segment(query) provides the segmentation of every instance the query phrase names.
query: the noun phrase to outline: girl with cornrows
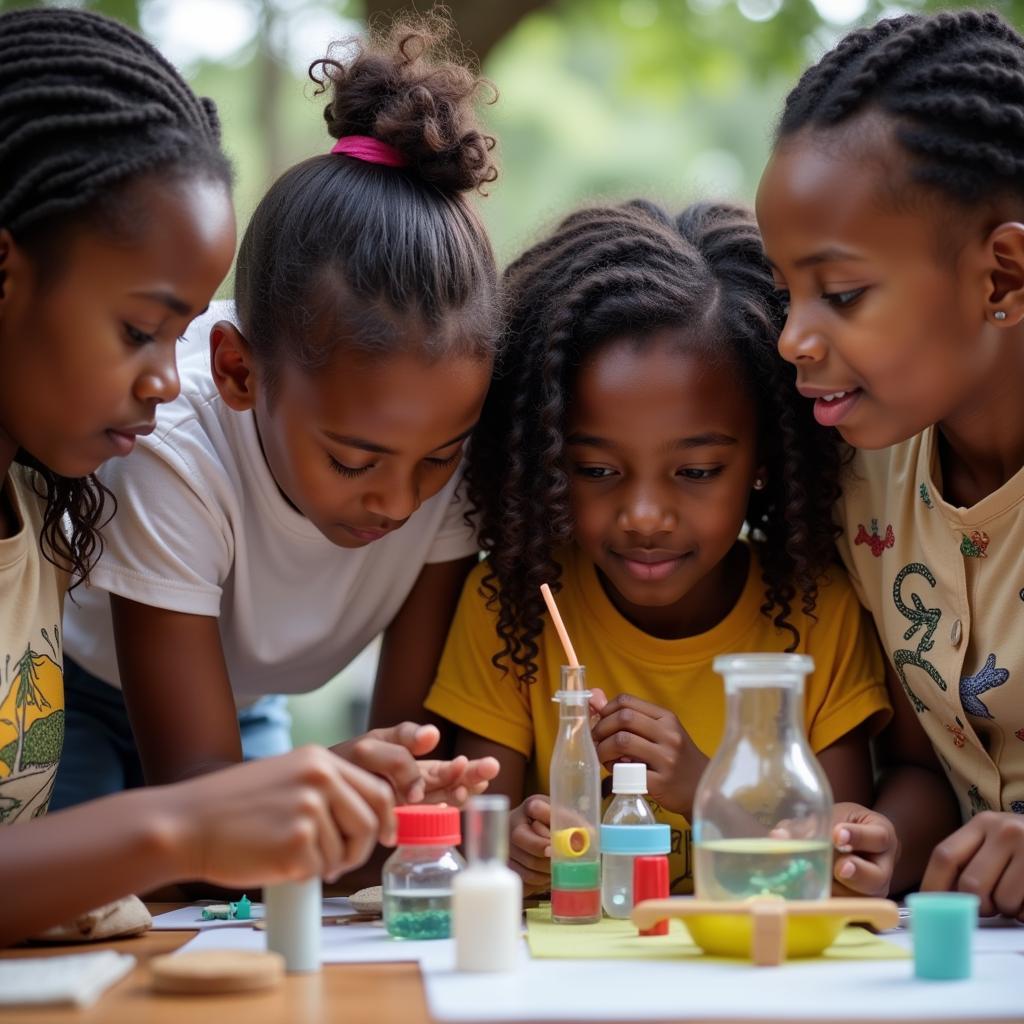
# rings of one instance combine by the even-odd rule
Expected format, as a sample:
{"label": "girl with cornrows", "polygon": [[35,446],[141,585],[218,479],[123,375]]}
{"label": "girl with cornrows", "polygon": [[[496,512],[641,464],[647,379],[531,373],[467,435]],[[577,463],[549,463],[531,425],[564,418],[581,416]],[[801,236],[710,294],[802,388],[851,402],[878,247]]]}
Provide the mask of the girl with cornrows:
{"label": "girl with cornrows", "polygon": [[760,184],[757,207],[767,253],[788,309],[779,352],[796,367],[797,385],[821,426],[834,429],[858,451],[842,484],[840,550],[861,600],[871,610],[887,656],[895,719],[887,734],[888,770],[876,807],[894,820],[902,846],[894,886],[966,890],[980,894],[982,913],[1024,918],[1024,401],[1024,39],[995,13],[962,12],[889,19],[851,34],[806,73],[787,99],[773,154]]}
{"label": "girl with cornrows", "polygon": [[61,613],[66,587],[82,582],[100,549],[99,529],[114,511],[108,492],[91,474],[105,460],[128,451],[153,425],[155,410],[178,394],[174,349],[189,320],[204,309],[230,264],[235,240],[229,169],[219,144],[219,127],[213,104],[197,99],[170,65],[145,41],[113,21],[85,12],[51,9],[0,15],[0,657],[0,823],[0,874],[5,886],[0,945],[15,941],[132,892],[191,877],[246,887],[319,874],[332,876],[367,859],[378,837],[390,840],[392,792],[384,782],[321,749],[312,748],[176,785],[112,797],[44,817],[61,751],[64,714]]}
{"label": "girl with cornrows", "polygon": [[[557,583],[561,613],[600,693],[593,732],[601,762],[644,761],[658,818],[672,826],[672,883],[676,892],[693,888],[688,823],[697,781],[723,735],[725,705],[721,679],[710,668],[715,654],[742,651],[795,651],[811,654],[816,665],[805,694],[805,725],[838,800],[836,840],[840,845],[862,847],[865,833],[891,849],[889,824],[866,809],[874,797],[868,742],[890,715],[878,650],[855,596],[833,558],[831,512],[839,469],[837,448],[792,390],[793,374],[774,349],[783,314],[751,215],[727,205],[695,205],[673,217],[648,202],[582,209],[510,266],[505,278],[505,350],[470,455],[468,478],[489,558],[469,577],[427,707],[459,726],[458,750],[472,757],[494,755],[503,765],[495,785],[519,804],[512,821],[512,860],[529,890],[550,886],[548,766],[556,734],[550,699],[560,685],[561,648],[537,590],[541,582]],[[857,857],[836,857],[835,887],[874,894],[886,891],[892,855]]]}
{"label": "girl with cornrows", "polygon": [[66,639],[80,696],[68,779],[78,799],[131,784],[171,782],[243,759],[236,710],[267,694],[309,692],[339,673],[377,634],[384,634],[371,734],[335,747],[336,752],[387,777],[402,801],[450,798],[483,788],[499,767],[494,761],[420,761],[440,743],[436,725],[417,725],[464,578],[476,560],[477,542],[458,491],[463,447],[478,418],[491,377],[495,343],[495,266],[488,238],[466,194],[495,178],[490,139],[477,126],[474,105],[482,83],[468,68],[443,57],[450,26],[438,17],[402,22],[314,65],[312,75],[331,96],[324,114],[332,148],[286,171],[259,204],[240,244],[233,303],[218,303],[187,332],[180,350],[182,395],[158,410],[156,428],[129,457],[104,467],[101,478],[119,502],[88,591],[68,613]]}

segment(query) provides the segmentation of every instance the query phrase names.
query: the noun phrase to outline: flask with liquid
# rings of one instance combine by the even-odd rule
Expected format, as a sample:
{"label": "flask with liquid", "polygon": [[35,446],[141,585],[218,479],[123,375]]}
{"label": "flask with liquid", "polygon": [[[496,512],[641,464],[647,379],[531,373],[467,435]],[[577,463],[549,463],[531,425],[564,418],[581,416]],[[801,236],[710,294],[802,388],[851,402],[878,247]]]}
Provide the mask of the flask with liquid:
{"label": "flask with liquid", "polygon": [[[639,839],[644,830],[631,828],[627,831],[626,826],[656,826],[656,819],[644,796],[647,791],[647,766],[643,763],[615,763],[613,767],[613,798],[602,819],[602,908],[609,917],[628,918],[633,906],[633,863],[636,855],[668,851],[635,848],[629,841],[634,835]],[[612,852],[617,845],[628,852]]]}
{"label": "flask with liquid", "polygon": [[507,866],[509,802],[507,797],[498,794],[472,797],[467,804],[465,814],[465,831],[468,868],[456,876],[452,885],[452,920],[458,971],[501,972],[514,970],[519,964],[522,928],[522,885],[520,877]]}
{"label": "flask with liquid", "polygon": [[552,920],[557,923],[573,924],[594,923],[601,920],[600,844],[600,764],[590,731],[589,690],[585,689],[585,668],[581,666],[562,666],[562,687],[553,698],[559,705],[559,726],[550,764],[552,891]]}
{"label": "flask with liquid", "polygon": [[745,654],[716,657],[713,668],[724,676],[727,714],[723,739],[698,784],[693,805],[693,835],[695,891],[698,898],[732,901],[770,893],[788,899],[824,899],[830,895],[832,860],[831,828],[832,802],[831,788],[807,741],[803,725],[803,687],[805,675],[814,668],[810,656],[791,654]]}

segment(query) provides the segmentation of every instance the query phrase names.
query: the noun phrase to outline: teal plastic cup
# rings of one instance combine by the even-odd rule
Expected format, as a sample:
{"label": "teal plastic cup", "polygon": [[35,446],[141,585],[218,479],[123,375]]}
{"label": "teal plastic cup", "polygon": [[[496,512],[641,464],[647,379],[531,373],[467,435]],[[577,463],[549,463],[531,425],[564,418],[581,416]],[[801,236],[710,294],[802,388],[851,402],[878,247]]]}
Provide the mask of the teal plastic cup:
{"label": "teal plastic cup", "polygon": [[972,941],[978,918],[979,898],[975,894],[947,892],[928,892],[910,894],[906,901],[910,911],[910,926],[913,939],[915,974],[918,978],[932,980],[952,980],[965,979],[971,976]]}

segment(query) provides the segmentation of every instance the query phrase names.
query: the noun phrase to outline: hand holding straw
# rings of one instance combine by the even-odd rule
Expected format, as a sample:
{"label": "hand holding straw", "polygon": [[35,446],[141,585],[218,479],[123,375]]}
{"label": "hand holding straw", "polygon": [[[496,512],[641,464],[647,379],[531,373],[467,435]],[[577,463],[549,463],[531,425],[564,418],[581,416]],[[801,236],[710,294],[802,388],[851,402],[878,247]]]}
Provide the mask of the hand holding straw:
{"label": "hand holding straw", "polygon": [[563,647],[570,667],[579,668],[579,663],[549,586],[546,582],[539,587]]}

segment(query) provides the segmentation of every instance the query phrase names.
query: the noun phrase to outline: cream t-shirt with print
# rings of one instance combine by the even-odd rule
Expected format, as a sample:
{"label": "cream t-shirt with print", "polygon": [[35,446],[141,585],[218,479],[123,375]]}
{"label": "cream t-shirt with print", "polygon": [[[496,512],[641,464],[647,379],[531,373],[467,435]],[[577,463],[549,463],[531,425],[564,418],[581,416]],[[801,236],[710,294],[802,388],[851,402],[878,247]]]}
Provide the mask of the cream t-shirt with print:
{"label": "cream t-shirt with print", "polygon": [[936,430],[932,427],[912,439],[882,451],[858,451],[846,475],[840,507],[840,550],[858,594],[873,616],[885,650],[958,795],[964,820],[987,808],[1024,814],[1024,470],[971,508],[956,508],[943,500]]}
{"label": "cream t-shirt with print", "polygon": [[24,821],[45,813],[51,794],[64,736],[64,698],[60,622],[68,575],[45,559],[40,547],[44,502],[32,489],[33,472],[14,464],[3,484],[5,499],[16,514],[20,529],[12,536],[0,539],[0,824]]}

